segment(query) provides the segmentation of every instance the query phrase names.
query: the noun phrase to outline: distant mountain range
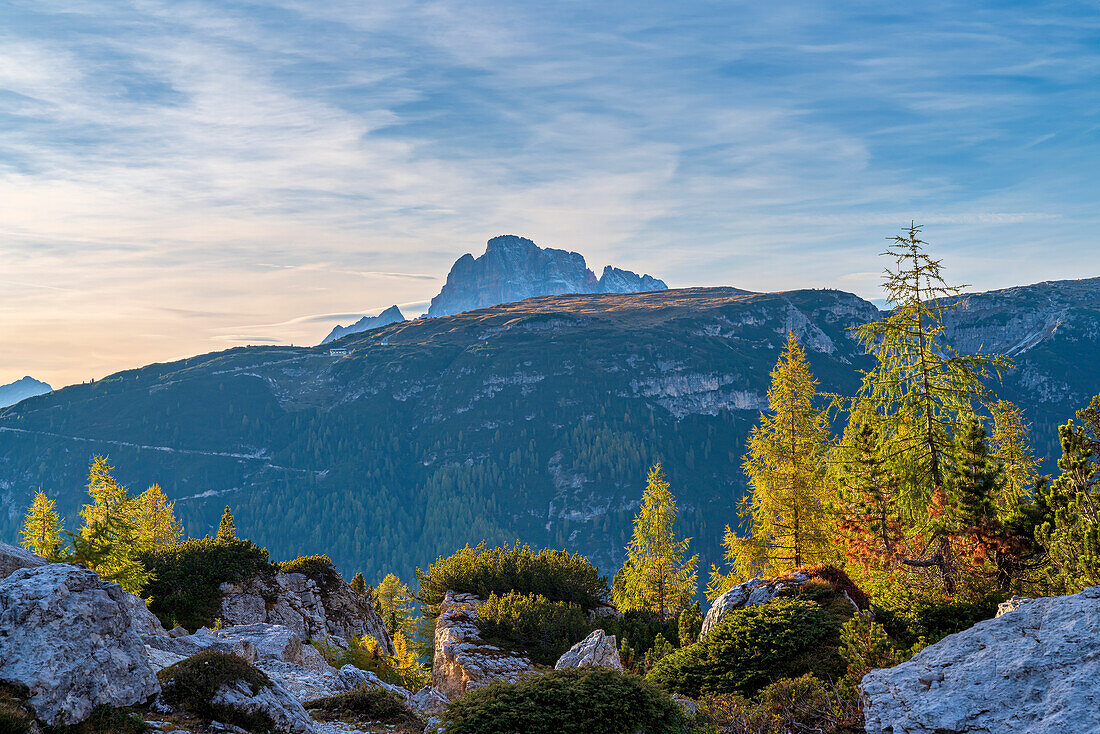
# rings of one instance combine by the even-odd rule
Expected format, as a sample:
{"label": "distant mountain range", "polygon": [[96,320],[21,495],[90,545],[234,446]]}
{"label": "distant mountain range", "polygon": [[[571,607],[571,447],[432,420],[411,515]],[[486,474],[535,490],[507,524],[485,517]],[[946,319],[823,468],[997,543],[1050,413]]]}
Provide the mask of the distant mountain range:
{"label": "distant mountain range", "polygon": [[[455,262],[440,293],[432,299],[427,316],[433,317],[445,316],[539,296],[586,293],[634,293],[664,290],[668,287],[662,280],[607,265],[599,279],[588,268],[582,254],[550,248],[542,248],[529,239],[513,235],[502,235],[488,240],[485,253],[477,258],[467,253]],[[340,338],[406,320],[396,305],[373,317],[365,317],[348,326],[337,326],[321,343],[325,344]]]}
{"label": "distant mountain range", "polygon": [[358,321],[348,326],[336,326],[320,344],[326,344],[348,335],[386,326],[407,320],[398,307],[394,305],[373,317],[365,316]]}
{"label": "distant mountain range", "polygon": [[[722,529],[737,522],[736,503],[745,490],[741,466],[745,437],[764,406],[770,371],[790,329],[800,336],[822,389],[851,395],[868,363],[850,328],[882,316],[874,305],[852,294],[827,289],[755,294],[732,288],[697,288],[630,294],[580,294],[547,296],[436,318],[403,321],[341,339],[347,355],[331,356],[328,347],[241,347],[120,373],[91,384],[75,385],[0,412],[0,540],[14,540],[35,488],[47,490],[68,517],[76,520],[92,453],[109,453],[122,482],[137,492],[156,481],[164,487],[192,535],[214,530],[224,505],[232,506],[240,529],[283,559],[324,546],[344,572],[362,571],[374,580],[389,569],[407,577],[442,553],[469,543],[523,541],[584,552],[610,574],[618,568],[650,462],[663,461],[681,506],[681,527],[705,566],[720,559]],[[963,349],[1001,350],[1013,355],[1018,367],[1006,373],[1001,393],[1022,407],[1033,424],[1034,446],[1048,461],[1058,454],[1056,428],[1100,390],[1100,279],[1042,284],[962,297],[948,333]]]}
{"label": "distant mountain range", "polygon": [[49,384],[37,380],[29,376],[26,376],[10,384],[0,386],[0,408],[8,407],[28,398],[45,394],[51,392],[52,388]]}

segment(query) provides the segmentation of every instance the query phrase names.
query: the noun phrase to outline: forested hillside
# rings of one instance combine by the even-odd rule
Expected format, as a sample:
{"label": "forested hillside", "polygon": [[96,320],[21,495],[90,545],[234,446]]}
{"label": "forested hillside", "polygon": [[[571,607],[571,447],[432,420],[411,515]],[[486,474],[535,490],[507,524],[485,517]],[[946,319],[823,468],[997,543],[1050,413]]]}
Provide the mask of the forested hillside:
{"label": "forested hillside", "polygon": [[[448,317],[406,322],[351,336],[323,348],[245,347],[126,372],[27,401],[0,415],[0,538],[14,540],[34,491],[41,486],[71,519],[84,499],[84,483],[92,453],[108,454],[120,480],[136,493],[158,481],[191,536],[213,531],[225,505],[232,505],[240,531],[286,559],[323,546],[346,574],[361,569],[370,579],[395,570],[403,575],[466,542],[506,543],[515,538],[583,552],[602,568],[618,568],[649,465],[662,460],[681,507],[681,527],[705,566],[720,559],[722,530],[737,519],[736,502],[743,492],[744,439],[763,406],[768,377],[790,329],[800,338],[822,390],[851,394],[867,361],[849,328],[879,317],[875,307],[851,294],[829,290],[752,295],[728,287],[634,294],[543,297]],[[1036,424],[1035,447],[1047,457],[1054,453],[1052,429],[1096,391],[1089,355],[1098,347],[1097,281],[1076,281],[971,297],[950,325],[959,345],[1001,349],[1011,340],[1021,369],[1007,373],[1003,395],[1020,405]],[[348,356],[331,356],[331,346],[348,348]]]}

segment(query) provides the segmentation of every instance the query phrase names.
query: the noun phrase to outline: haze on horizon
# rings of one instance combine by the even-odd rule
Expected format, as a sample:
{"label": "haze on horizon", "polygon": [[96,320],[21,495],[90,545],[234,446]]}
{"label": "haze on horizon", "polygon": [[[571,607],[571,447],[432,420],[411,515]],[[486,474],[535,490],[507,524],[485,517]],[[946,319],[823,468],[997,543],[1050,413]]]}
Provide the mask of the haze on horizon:
{"label": "haze on horizon", "polygon": [[8,2],[0,13],[0,351],[0,385],[27,375],[61,386],[137,366],[245,344],[317,344],[332,327],[397,303],[411,316],[423,312],[457,256],[482,252],[488,237],[508,232],[585,255],[594,271],[610,264],[663,278],[670,286],[731,285],[758,291],[828,286],[875,298],[884,240],[916,218],[953,280],[984,290],[1045,280],[1100,276],[1096,198],[1100,188],[1100,10],[1092,3],[810,3],[688,2],[672,4],[450,2],[161,2],[91,3],[78,0]]}

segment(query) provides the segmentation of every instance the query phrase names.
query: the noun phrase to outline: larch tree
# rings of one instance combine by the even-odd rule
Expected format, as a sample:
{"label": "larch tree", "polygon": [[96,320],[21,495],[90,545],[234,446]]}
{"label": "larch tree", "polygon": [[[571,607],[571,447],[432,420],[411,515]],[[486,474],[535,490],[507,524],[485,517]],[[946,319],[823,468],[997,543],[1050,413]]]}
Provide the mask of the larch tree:
{"label": "larch tree", "polygon": [[417,606],[416,600],[406,584],[402,582],[396,574],[388,573],[376,588],[376,602],[388,631],[391,635],[400,632],[409,638],[414,635],[417,622],[416,610]]}
{"label": "larch tree", "polygon": [[237,538],[237,533],[233,517],[229,506],[227,505],[224,510],[217,533],[216,538],[220,540],[232,540]]}
{"label": "larch tree", "polygon": [[139,540],[142,550],[152,550],[177,544],[183,535],[183,528],[174,515],[174,503],[170,502],[158,484],[154,484],[135,499],[136,511],[136,522]]}
{"label": "larch tree", "polygon": [[658,463],[649,470],[640,509],[635,518],[632,539],[626,549],[627,559],[615,577],[612,593],[614,603],[622,610],[646,610],[667,620],[689,605],[697,589],[697,555],[686,558],[690,539],[676,540],[674,528],[678,510],[668,482]]}
{"label": "larch tree", "polygon": [[51,560],[58,559],[63,544],[62,537],[62,524],[54,503],[39,489],[25,518],[22,530],[24,547],[39,555]]}
{"label": "larch tree", "polygon": [[947,285],[941,274],[941,262],[927,255],[919,226],[912,225],[904,236],[896,236],[885,254],[894,259],[894,268],[886,268],[883,284],[891,310],[884,319],[859,326],[857,332],[864,349],[876,358],[876,364],[864,375],[856,402],[871,407],[870,414],[853,415],[853,420],[874,422],[877,435],[884,441],[884,453],[900,480],[897,490],[897,515],[908,538],[907,549],[918,549],[919,555],[897,554],[893,561],[912,569],[931,568],[938,571],[939,583],[946,595],[954,595],[958,585],[955,550],[942,518],[947,501],[946,471],[954,445],[954,431],[960,420],[980,406],[988,408],[995,399],[984,382],[1011,362],[1002,356],[986,354],[961,355],[952,348],[945,336],[944,315],[956,308],[960,288]]}
{"label": "larch tree", "polygon": [[998,511],[1002,516],[1012,513],[1022,500],[1026,498],[1032,490],[1039,475],[1040,462],[1035,457],[1027,443],[1031,427],[1025,420],[1021,409],[1006,400],[999,400],[989,406],[993,421],[989,443],[994,458],[1001,464],[1005,477],[996,501]]}
{"label": "larch tree", "polygon": [[707,595],[714,597],[735,583],[754,577],[770,577],[789,569],[831,561],[837,555],[830,538],[829,489],[826,466],[830,434],[826,409],[818,406],[817,382],[812,375],[805,353],[794,334],[790,331],[786,345],[771,373],[767,410],[750,432],[744,468],[750,491],[739,503],[739,515],[748,520],[748,533],[742,538],[727,525],[724,542],[731,571],[725,576],[713,568]]}
{"label": "larch tree", "polygon": [[93,456],[87,488],[92,503],[83,507],[81,514],[86,523],[79,534],[68,533],[73,547],[66,560],[85,564],[106,580],[118,583],[128,591],[138,594],[150,578],[138,556],[141,549],[137,523],[137,503],[115,479],[107,457]]}

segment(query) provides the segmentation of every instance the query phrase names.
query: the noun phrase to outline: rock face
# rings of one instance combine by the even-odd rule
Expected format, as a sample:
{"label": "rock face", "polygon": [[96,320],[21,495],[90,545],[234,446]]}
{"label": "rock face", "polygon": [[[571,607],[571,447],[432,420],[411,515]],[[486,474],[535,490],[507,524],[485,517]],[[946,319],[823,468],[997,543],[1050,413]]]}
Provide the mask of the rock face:
{"label": "rock face", "polygon": [[29,376],[6,385],[0,386],[0,408],[8,407],[28,398],[48,393],[53,390],[49,384],[39,381]]}
{"label": "rock face", "polygon": [[951,635],[917,654],[912,659],[893,668],[870,671],[861,682],[865,703],[866,731],[870,734],[986,734],[1002,733],[1057,734],[1100,731],[1100,592],[1100,587],[1093,587],[1077,595],[1029,600],[991,620],[982,621],[970,629]]}
{"label": "rock face", "polygon": [[602,630],[595,630],[583,640],[577,643],[560,657],[555,666],[555,670],[595,666],[622,670],[622,666],[618,651],[617,639],[614,635],[608,635]]}
{"label": "rock face", "polygon": [[374,317],[364,316],[358,321],[345,327],[337,325],[321,343],[322,345],[351,334],[358,333],[405,321],[405,317],[395,304]]}
{"label": "rock face", "polygon": [[5,578],[15,571],[24,568],[43,566],[47,564],[46,559],[22,548],[0,542],[0,579]]}
{"label": "rock face", "polygon": [[717,625],[730,611],[746,607],[766,604],[788,589],[797,588],[809,581],[810,576],[797,571],[789,577],[767,580],[755,578],[737,585],[727,591],[717,598],[707,613],[701,629],[701,634],[706,634]]}
{"label": "rock face", "polygon": [[[377,611],[369,601],[352,590],[346,582],[340,581],[325,586],[301,573],[287,573],[279,571],[272,585],[260,577],[243,584],[223,583],[220,588],[223,594],[221,614],[224,625],[248,625],[263,623],[286,626],[303,640],[323,640],[332,635],[344,638],[372,635],[389,654],[394,654],[392,642]],[[269,606],[267,599],[275,599]]]}
{"label": "rock face", "polygon": [[161,690],[139,636],[133,631],[135,606],[120,586],[103,582],[92,570],[72,564],[53,564],[18,570],[0,582],[0,680],[25,687],[31,693],[28,703],[40,720],[50,725],[83,721],[97,705],[126,706],[142,703]]}
{"label": "rock face", "polygon": [[436,622],[434,642],[435,650],[433,665],[433,686],[451,701],[461,697],[470,689],[481,687],[494,680],[504,680],[514,683],[521,676],[535,672],[533,664],[526,658],[487,643],[481,639],[475,620],[482,601],[474,595],[447,591]]}
{"label": "rock face", "polygon": [[504,235],[490,239],[484,254],[476,259],[468,253],[454,263],[441,292],[432,300],[428,313],[431,317],[452,315],[462,312],[539,296],[581,293],[634,293],[664,290],[668,287],[661,281],[651,277],[607,266],[599,280],[587,267],[584,257],[577,253],[538,246],[531,240],[513,235]]}

